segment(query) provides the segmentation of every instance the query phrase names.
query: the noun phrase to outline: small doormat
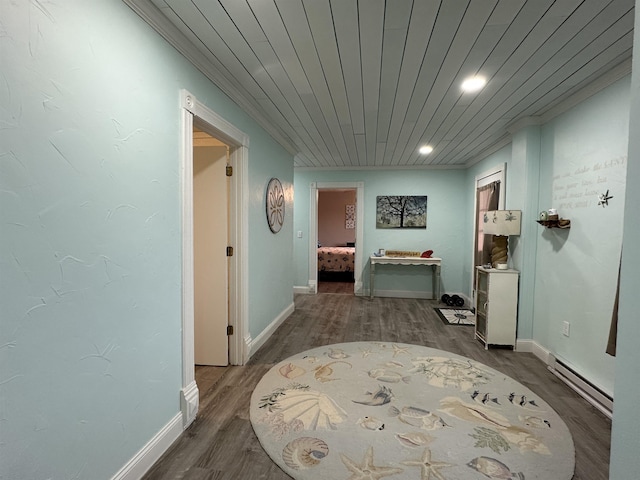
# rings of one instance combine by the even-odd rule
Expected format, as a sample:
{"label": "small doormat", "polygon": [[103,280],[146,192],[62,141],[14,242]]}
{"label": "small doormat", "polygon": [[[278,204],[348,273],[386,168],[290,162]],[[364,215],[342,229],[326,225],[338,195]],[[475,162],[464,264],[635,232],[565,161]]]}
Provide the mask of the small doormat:
{"label": "small doormat", "polygon": [[444,323],[448,325],[454,325],[475,326],[475,316],[473,312],[469,310],[462,309],[446,308],[434,308]]}

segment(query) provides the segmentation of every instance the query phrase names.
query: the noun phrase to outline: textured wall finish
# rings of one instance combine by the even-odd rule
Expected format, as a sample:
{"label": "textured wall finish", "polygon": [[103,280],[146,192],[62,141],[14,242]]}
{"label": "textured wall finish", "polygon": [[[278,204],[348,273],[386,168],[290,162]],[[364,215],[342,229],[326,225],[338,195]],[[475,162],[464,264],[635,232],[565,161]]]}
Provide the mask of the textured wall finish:
{"label": "textured wall finish", "polygon": [[[258,248],[248,270],[266,298],[258,298],[265,309],[247,320],[256,335],[292,302],[290,219],[266,257],[259,247],[274,236],[260,229],[264,223],[263,180],[268,175],[278,175],[290,190],[293,159],[245,114],[120,1],[106,0],[52,2],[0,0],[0,345],[0,477],[9,479],[64,478],[109,479],[178,414],[181,383],[181,285],[180,90],[185,88],[251,137],[250,163],[261,166],[259,172],[249,167],[249,186],[259,197],[249,212],[251,243]],[[267,277],[271,290],[263,289]]]}
{"label": "textured wall finish", "polygon": [[[179,178],[176,166],[167,160],[176,157],[178,139],[166,136],[177,120],[176,105],[156,103],[150,116],[148,109],[153,98],[169,93],[153,81],[165,68],[154,49],[148,51],[148,35],[134,30],[139,21],[123,6],[108,2],[11,2],[2,0],[0,47],[2,57],[0,155],[2,298],[3,312],[0,347],[0,386],[3,439],[0,472],[4,478],[107,478],[129,459],[178,409],[176,390],[180,385],[180,293]],[[113,25],[117,23],[119,34],[113,36]],[[131,50],[130,44],[139,44],[141,49]]]}

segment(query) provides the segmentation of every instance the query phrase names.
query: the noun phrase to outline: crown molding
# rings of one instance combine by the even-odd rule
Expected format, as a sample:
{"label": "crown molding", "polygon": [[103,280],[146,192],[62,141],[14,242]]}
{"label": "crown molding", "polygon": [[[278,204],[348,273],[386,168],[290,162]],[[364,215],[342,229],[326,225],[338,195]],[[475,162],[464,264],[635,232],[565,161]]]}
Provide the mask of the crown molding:
{"label": "crown molding", "polygon": [[512,139],[511,135],[504,135],[499,139],[489,146],[480,152],[468,161],[462,166],[465,168],[469,168],[483,160],[498,151],[512,143]]}
{"label": "crown molding", "polygon": [[621,79],[631,74],[632,70],[632,59],[628,58],[615,66],[593,81],[573,94],[564,99],[554,106],[539,115],[522,117],[507,125],[506,129],[508,133],[512,135],[524,128],[530,126],[538,126],[547,123],[556,117],[566,112]]}
{"label": "crown molding", "polygon": [[509,135],[502,138],[476,156],[469,162],[465,165],[467,168],[478,162],[510,143],[513,135],[522,129],[531,126],[539,126],[549,122],[549,121],[573,108],[599,92],[632,73],[632,59],[628,58],[621,62],[593,81],[540,115],[522,117],[512,122],[505,127]]}
{"label": "crown molding", "polygon": [[223,92],[228,96],[245,112],[252,118],[268,133],[289,153],[294,156],[300,152],[290,138],[261,112],[259,108],[218,70],[204,54],[198,50],[188,38],[163,14],[158,7],[149,0],[121,0],[128,6],[174,48]]}
{"label": "crown molding", "polygon": [[506,127],[507,132],[511,135],[513,135],[524,128],[531,126],[541,126],[544,122],[541,116],[527,116],[521,118],[510,124]]}
{"label": "crown molding", "polygon": [[540,115],[543,124],[548,122],[554,118],[576,106],[621,79],[632,73],[632,58],[629,57],[575,93],[571,95]]}

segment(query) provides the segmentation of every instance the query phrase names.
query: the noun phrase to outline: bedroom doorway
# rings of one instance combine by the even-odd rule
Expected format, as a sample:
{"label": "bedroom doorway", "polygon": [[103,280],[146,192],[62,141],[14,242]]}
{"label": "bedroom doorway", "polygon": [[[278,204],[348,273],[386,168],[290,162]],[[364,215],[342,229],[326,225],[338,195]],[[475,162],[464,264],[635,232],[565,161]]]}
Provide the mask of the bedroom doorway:
{"label": "bedroom doorway", "polygon": [[356,189],[322,189],[318,191],[318,214],[317,218],[318,254],[318,293],[345,294],[354,294],[354,286],[356,234],[355,223]]}
{"label": "bedroom doorway", "polygon": [[362,269],[363,261],[362,250],[363,230],[362,226],[363,210],[364,186],[363,182],[320,182],[311,184],[309,251],[309,293],[331,293],[362,294]]}

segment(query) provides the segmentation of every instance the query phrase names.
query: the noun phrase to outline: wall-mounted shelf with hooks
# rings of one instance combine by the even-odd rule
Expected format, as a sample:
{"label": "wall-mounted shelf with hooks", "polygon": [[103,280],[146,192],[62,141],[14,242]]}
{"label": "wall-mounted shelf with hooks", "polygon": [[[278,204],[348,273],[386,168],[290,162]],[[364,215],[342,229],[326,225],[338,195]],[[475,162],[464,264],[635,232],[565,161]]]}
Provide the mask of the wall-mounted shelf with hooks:
{"label": "wall-mounted shelf with hooks", "polygon": [[537,220],[537,224],[538,223],[548,228],[555,228],[568,229],[571,225],[571,221],[567,219],[559,219],[555,220]]}

